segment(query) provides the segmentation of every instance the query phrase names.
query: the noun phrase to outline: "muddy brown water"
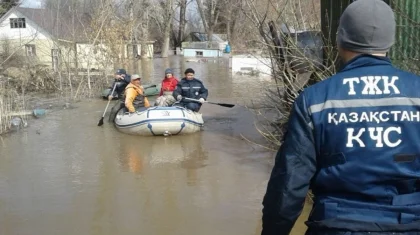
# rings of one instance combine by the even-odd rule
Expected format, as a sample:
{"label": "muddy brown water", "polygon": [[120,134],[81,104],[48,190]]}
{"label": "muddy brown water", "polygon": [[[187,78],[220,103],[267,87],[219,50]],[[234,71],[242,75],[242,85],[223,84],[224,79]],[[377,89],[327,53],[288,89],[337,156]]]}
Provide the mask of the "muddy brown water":
{"label": "muddy brown water", "polygon": [[[177,76],[188,67],[195,68],[197,77],[203,80],[209,90],[208,100],[241,104],[230,109],[204,103],[202,111],[206,125],[202,132],[184,136],[160,137],[144,137],[121,134],[107,121],[101,128],[96,125],[107,102],[100,99],[74,104],[75,108],[49,113],[39,120],[29,120],[30,127],[0,138],[0,235],[45,235],[54,234],[129,235],[133,234],[162,235],[194,234],[207,235],[261,234],[261,203],[271,169],[274,153],[244,140],[243,136],[258,143],[264,142],[254,127],[255,117],[244,105],[261,99],[265,80],[261,78],[228,75],[228,62],[219,60],[202,63],[184,61],[181,56],[172,58],[138,62],[137,66],[127,66],[129,71],[143,71],[143,83],[153,83],[159,81],[165,68],[171,66]],[[308,205],[291,234],[303,234],[307,227],[302,224],[309,211]]]}

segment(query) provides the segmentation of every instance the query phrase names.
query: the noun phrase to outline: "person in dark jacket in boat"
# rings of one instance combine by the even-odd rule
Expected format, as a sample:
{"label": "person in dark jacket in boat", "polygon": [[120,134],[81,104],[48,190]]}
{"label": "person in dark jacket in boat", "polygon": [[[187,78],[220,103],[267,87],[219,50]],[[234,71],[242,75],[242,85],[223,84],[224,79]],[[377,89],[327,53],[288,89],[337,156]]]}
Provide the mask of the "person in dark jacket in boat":
{"label": "person in dark jacket in boat", "polygon": [[383,0],[359,0],[350,4],[342,14],[339,25],[337,39],[339,54],[345,65],[336,75],[303,90],[294,102],[286,133],[282,145],[279,149],[263,201],[262,235],[289,234],[303,207],[308,190],[311,189],[314,195],[312,210],[306,223],[308,227],[306,235],[371,234],[420,234],[420,76],[397,69],[386,56],[395,39],[396,25],[393,11]]}
{"label": "person in dark jacket in boat", "polygon": [[[127,74],[125,69],[119,69],[115,72],[114,77],[114,81],[111,87],[111,89],[108,95],[108,99],[111,100],[116,96],[118,96],[120,99],[124,92],[125,88],[130,82],[131,81],[130,76],[131,75]],[[116,87],[114,93],[112,93],[112,90],[115,85],[116,85]]]}
{"label": "person in dark jacket in boat", "polygon": [[[131,76],[127,73],[125,69],[119,69],[115,72],[114,77],[115,79],[108,96],[108,99],[111,100],[116,96],[117,96],[119,100],[116,103],[111,109],[109,117],[109,122],[113,122],[117,114],[120,109],[124,108],[123,96],[125,89],[127,86],[131,81]],[[114,86],[116,86],[114,91],[112,94],[112,88],[113,90]]]}
{"label": "person in dark jacket in boat", "polygon": [[129,113],[133,113],[137,111],[141,111],[145,109],[146,108],[150,107],[150,104],[148,100],[144,95],[144,90],[141,85],[141,79],[139,75],[135,74],[131,76],[131,81],[129,85],[125,88],[124,99],[124,103],[125,107]]}
{"label": "person in dark jacket in boat", "polygon": [[[178,83],[176,88],[173,93],[174,98],[180,103],[174,105],[185,107],[193,111],[197,112],[200,110],[201,106],[206,100],[208,95],[208,91],[202,82],[194,77],[194,70],[190,68],[185,70],[185,77]],[[193,101],[185,99],[184,98],[196,99],[198,101]]]}

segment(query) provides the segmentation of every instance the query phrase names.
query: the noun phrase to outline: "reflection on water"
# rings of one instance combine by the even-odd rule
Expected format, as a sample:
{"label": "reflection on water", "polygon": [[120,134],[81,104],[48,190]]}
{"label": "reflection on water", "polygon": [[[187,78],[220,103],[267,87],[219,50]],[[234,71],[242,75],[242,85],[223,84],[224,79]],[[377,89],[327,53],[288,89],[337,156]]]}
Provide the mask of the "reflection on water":
{"label": "reflection on water", "polygon": [[[91,102],[75,104],[75,109],[51,113],[42,119],[30,122],[30,128],[3,138],[0,144],[0,234],[41,235],[58,234],[127,235],[135,234],[166,235],[191,234],[210,235],[259,234],[261,226],[261,203],[271,169],[272,152],[267,152],[241,139],[241,134],[258,141],[259,136],[253,127],[253,116],[247,109],[238,105],[231,109],[204,103],[201,111],[205,119],[204,131],[190,135],[166,137],[146,137],[126,135],[119,132],[108,122],[101,127],[96,126],[107,102],[100,99]],[[233,77],[227,72],[226,63],[222,61],[202,63],[185,62],[180,56],[167,59],[145,60],[139,62],[136,69],[128,68],[129,72],[136,70],[149,82],[159,82],[166,67],[172,67],[178,77],[188,67],[192,67],[210,90],[209,100],[223,100],[234,103],[262,96],[257,91],[265,85],[253,78]],[[252,89],[254,93],[247,93],[245,89]],[[297,229],[306,229],[299,224]]]}
{"label": "reflection on water", "polygon": [[[121,143],[120,153],[118,158],[122,171],[129,171],[136,174],[141,174],[145,171],[147,167],[154,168],[161,167],[165,167],[165,165],[179,166],[187,171],[187,175],[194,175],[193,171],[204,166],[207,159],[207,151],[204,150],[201,141],[202,136],[199,132],[194,134],[172,137],[133,137]],[[187,182],[194,183],[189,177]]]}

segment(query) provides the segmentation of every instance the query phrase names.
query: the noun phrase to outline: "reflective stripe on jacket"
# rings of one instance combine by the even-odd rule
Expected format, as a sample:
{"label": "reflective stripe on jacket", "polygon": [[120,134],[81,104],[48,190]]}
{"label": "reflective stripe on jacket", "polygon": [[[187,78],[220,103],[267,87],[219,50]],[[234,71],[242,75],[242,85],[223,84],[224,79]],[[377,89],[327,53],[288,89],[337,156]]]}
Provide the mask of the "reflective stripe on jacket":
{"label": "reflective stripe on jacket", "polygon": [[365,55],[360,55],[347,63],[339,73],[304,90],[295,101],[288,125],[288,130],[283,143],[277,154],[275,164],[267,188],[263,203],[263,234],[277,234],[281,231],[290,231],[302,208],[309,185],[315,195],[314,206],[307,225],[312,228],[332,228],[353,231],[401,231],[420,230],[420,77],[394,68],[388,58]]}
{"label": "reflective stripe on jacket", "polygon": [[[177,85],[177,86],[173,93],[174,98],[176,99],[178,95],[183,95],[181,96],[194,99],[198,99],[203,98],[207,101],[208,91],[200,80],[193,78],[192,80],[188,80],[184,77]],[[192,101],[185,100],[184,103],[188,103]]]}

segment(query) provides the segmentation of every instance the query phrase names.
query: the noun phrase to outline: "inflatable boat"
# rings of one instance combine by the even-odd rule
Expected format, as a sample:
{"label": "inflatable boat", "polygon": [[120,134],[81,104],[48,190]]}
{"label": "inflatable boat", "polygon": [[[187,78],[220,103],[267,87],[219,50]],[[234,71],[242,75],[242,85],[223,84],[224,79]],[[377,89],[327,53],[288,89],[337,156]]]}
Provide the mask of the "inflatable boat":
{"label": "inflatable boat", "polygon": [[156,106],[148,108],[144,111],[136,112],[131,114],[127,113],[122,110],[118,113],[115,119],[115,125],[118,130],[124,133],[145,136],[157,136],[161,135],[166,136],[192,133],[200,131],[204,124],[203,118],[201,113],[192,111],[184,108],[175,106],[169,107],[162,107]]}

